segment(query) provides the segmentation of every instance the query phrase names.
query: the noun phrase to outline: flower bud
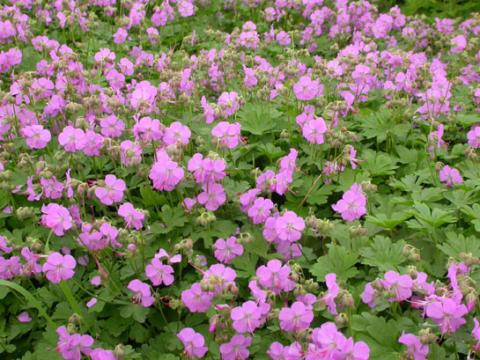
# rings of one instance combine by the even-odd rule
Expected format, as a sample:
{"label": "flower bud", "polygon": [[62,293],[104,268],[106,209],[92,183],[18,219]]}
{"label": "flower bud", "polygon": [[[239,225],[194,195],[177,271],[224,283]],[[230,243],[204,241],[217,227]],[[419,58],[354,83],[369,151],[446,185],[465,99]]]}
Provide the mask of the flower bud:
{"label": "flower bud", "polygon": [[349,321],[348,315],[344,313],[338,313],[340,314],[336,315],[334,321],[338,328],[343,327],[347,325]]}

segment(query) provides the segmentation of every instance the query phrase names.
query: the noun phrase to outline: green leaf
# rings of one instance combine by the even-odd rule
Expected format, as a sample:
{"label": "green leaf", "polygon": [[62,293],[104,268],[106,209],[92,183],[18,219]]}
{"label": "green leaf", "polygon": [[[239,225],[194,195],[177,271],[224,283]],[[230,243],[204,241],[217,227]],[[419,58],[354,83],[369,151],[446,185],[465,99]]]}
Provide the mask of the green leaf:
{"label": "green leaf", "polygon": [[119,312],[121,317],[126,318],[132,318],[136,321],[140,323],[144,323],[149,312],[149,309],[137,304],[132,303],[121,307]]}
{"label": "green leaf", "polygon": [[476,257],[480,257],[480,239],[474,236],[470,236],[466,237],[464,235],[454,232],[446,232],[446,241],[443,243],[437,246],[444,254],[458,260],[463,260],[461,254],[471,254]]}
{"label": "green leaf", "polygon": [[377,176],[393,175],[395,172],[394,170],[398,168],[396,159],[390,156],[385,153],[375,152],[370,150],[366,150],[362,155],[364,161],[361,166],[361,168],[369,172],[372,177]]}
{"label": "green leaf", "polygon": [[360,250],[360,254],[363,258],[361,262],[366,265],[376,267],[381,271],[388,271],[393,269],[398,270],[398,266],[403,263],[406,259],[403,254],[404,241],[401,241],[394,243],[389,238],[381,236],[376,236],[370,246]]}
{"label": "green leaf", "polygon": [[343,280],[346,280],[355,276],[359,272],[355,266],[357,262],[358,258],[357,254],[341,246],[333,245],[329,249],[328,254],[319,258],[316,264],[311,267],[310,271],[318,280],[323,282],[325,279],[325,275],[329,273],[336,273],[339,278]]}
{"label": "green leaf", "polygon": [[253,103],[248,103],[239,110],[238,115],[243,130],[251,133],[255,135],[262,135],[276,129],[277,121],[282,115],[282,113],[275,109],[272,105]]}

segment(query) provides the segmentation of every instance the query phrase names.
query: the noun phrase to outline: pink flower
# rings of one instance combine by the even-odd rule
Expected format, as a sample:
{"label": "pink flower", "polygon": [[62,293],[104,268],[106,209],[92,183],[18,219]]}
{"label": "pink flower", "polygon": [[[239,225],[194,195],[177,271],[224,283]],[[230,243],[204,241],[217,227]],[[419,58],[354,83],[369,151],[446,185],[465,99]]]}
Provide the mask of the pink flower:
{"label": "pink flower", "polygon": [[191,134],[190,129],[186,126],[179,122],[175,122],[165,129],[163,140],[166,145],[172,145],[177,144],[184,145],[188,145]]}
{"label": "pink flower", "polygon": [[479,321],[475,318],[473,319],[474,323],[474,327],[472,331],[472,335],[475,340],[476,340],[476,344],[474,346],[475,351],[480,351],[480,326]]}
{"label": "pink flower", "polygon": [[133,142],[129,140],[121,141],[120,147],[120,151],[121,151],[120,155],[121,161],[124,166],[130,166],[139,164],[141,161],[142,149],[139,144]]}
{"label": "pink flower", "polygon": [[233,328],[239,333],[243,333],[248,332],[253,333],[262,323],[262,312],[260,308],[255,301],[247,301],[240,306],[233,308],[230,315],[233,322]]}
{"label": "pink flower", "polygon": [[116,356],[114,355],[113,351],[99,348],[92,350],[89,355],[91,359],[92,360],[117,360]]}
{"label": "pink flower", "polygon": [[268,262],[267,265],[263,265],[258,268],[256,272],[260,286],[267,289],[271,291],[276,295],[279,295],[282,291],[287,292],[292,291],[295,287],[295,283],[290,278],[291,270],[288,265],[283,265],[278,259],[273,259]]}
{"label": "pink flower", "polygon": [[217,143],[224,147],[231,149],[235,148],[239,144],[240,140],[241,125],[237,122],[233,124],[226,122],[220,122],[213,128],[211,133]]}
{"label": "pink flower", "polygon": [[315,117],[314,119],[308,120],[305,123],[302,128],[302,134],[310,143],[315,144],[324,144],[324,135],[327,130],[325,122],[322,117]]}
{"label": "pink flower", "polygon": [[132,108],[137,110],[142,109],[151,110],[153,107],[157,93],[157,88],[148,81],[145,80],[138,83],[135,88],[131,95],[130,102]]}
{"label": "pink flower", "polygon": [[201,285],[198,283],[194,283],[191,288],[183,291],[182,290],[181,299],[184,304],[189,310],[191,312],[206,312],[211,306],[214,295],[210,293],[202,291]]}
{"label": "pink flower", "polygon": [[17,320],[22,323],[27,323],[31,322],[32,319],[28,313],[29,312],[24,311],[17,316]]}
{"label": "pink flower", "polygon": [[423,360],[427,359],[427,356],[429,352],[429,348],[427,344],[423,344],[418,337],[413,334],[405,333],[400,336],[399,341],[403,345],[407,346],[407,354],[415,360]]}
{"label": "pink flower", "polygon": [[47,227],[52,230],[55,235],[59,236],[63,236],[66,231],[72,228],[72,218],[68,210],[64,207],[55,203],[50,203],[50,204],[42,206],[42,213],[41,224]]}
{"label": "pink flower", "polygon": [[155,162],[150,170],[149,177],[152,180],[153,186],[156,190],[163,191],[173,191],[183,178],[184,176],[184,171],[176,162],[172,161],[166,152],[163,149],[158,151],[156,155],[157,157]]}
{"label": "pink flower", "polygon": [[97,300],[94,296],[94,298],[92,298],[86,303],[86,307],[89,308],[93,307],[96,303],[97,305]]}
{"label": "pink flower", "polygon": [[137,279],[133,279],[135,280],[130,281],[127,287],[130,291],[134,292],[133,302],[140,304],[144,307],[150,307],[155,301],[154,297],[151,295],[151,291],[149,285]]}
{"label": "pink flower", "polygon": [[398,302],[404,301],[409,299],[412,295],[413,281],[409,275],[401,275],[394,271],[389,271],[384,274],[384,278],[380,282],[382,286],[395,296],[388,299],[391,302],[397,301]]}
{"label": "pink flower", "polygon": [[293,332],[297,333],[308,329],[314,317],[313,312],[310,307],[308,307],[302,302],[297,301],[292,304],[290,308],[286,307],[282,308],[279,314],[280,326],[281,329],[287,332]]}
{"label": "pink flower", "polygon": [[463,317],[469,312],[466,306],[446,297],[438,297],[437,299],[427,304],[425,308],[426,315],[434,320],[440,328],[442,333],[452,333],[466,323],[466,321]]}
{"label": "pink flower", "polygon": [[440,181],[450,187],[454,186],[456,184],[461,184],[463,183],[463,179],[460,173],[457,169],[449,167],[450,166],[446,165],[440,170],[439,175]]}
{"label": "pink flower", "polygon": [[123,199],[124,193],[126,189],[126,185],[124,181],[120,179],[117,179],[115,175],[108,174],[110,175],[106,175],[104,182],[106,186],[100,187],[95,188],[95,194],[100,201],[105,205],[111,205],[115,203],[121,202]]}
{"label": "pink flower", "polygon": [[364,290],[361,295],[361,300],[371,308],[374,308],[376,299],[377,292],[373,287],[371,283],[367,283],[365,286]]}
{"label": "pink flower", "polygon": [[125,125],[123,121],[119,119],[114,115],[110,115],[100,120],[101,134],[104,136],[114,138],[121,136],[125,128]]}
{"label": "pink flower", "polygon": [[254,224],[260,224],[265,222],[270,215],[271,211],[274,206],[273,202],[269,199],[267,199],[260,197],[255,200],[252,205],[248,210],[248,215],[252,220]]}
{"label": "pink flower", "polygon": [[305,223],[303,219],[295,214],[293,211],[286,211],[283,215],[277,218],[275,224],[275,229],[279,238],[284,241],[293,242],[300,240],[302,233],[305,228]]}
{"label": "pink flower", "polygon": [[133,132],[137,140],[141,140],[147,142],[153,141],[157,141],[161,140],[163,133],[162,126],[158,119],[152,119],[149,117],[143,117],[133,126]]}
{"label": "pink flower", "polygon": [[225,240],[220,238],[215,242],[213,246],[214,250],[214,255],[217,260],[223,263],[228,264],[235,258],[242,255],[244,251],[244,249],[242,245],[238,243],[236,237],[232,236]]}
{"label": "pink flower", "polygon": [[45,129],[42,125],[30,125],[22,128],[21,131],[22,136],[26,139],[26,142],[29,148],[34,149],[41,149],[47,146],[47,145],[51,139],[51,135],[49,130]]}
{"label": "pink flower", "polygon": [[335,204],[332,207],[336,212],[341,214],[343,220],[348,221],[353,221],[358,219],[367,213],[366,207],[367,199],[362,190],[361,185],[354,183],[349,190],[344,193],[341,200],[340,200]]}
{"label": "pink flower", "polygon": [[57,345],[56,350],[65,360],[81,360],[82,354],[88,356],[92,352],[91,348],[94,342],[94,340],[91,336],[87,335],[74,334],[70,335],[66,327],[61,325],[56,331],[59,337]]}
{"label": "pink flower", "polygon": [[118,211],[118,215],[123,218],[128,228],[133,228],[139,231],[143,226],[143,222],[145,217],[144,213],[134,208],[131,203],[124,203],[119,207]]}
{"label": "pink flower", "polygon": [[472,127],[470,131],[467,133],[468,143],[471,147],[475,149],[480,148],[480,127],[479,125],[475,125],[477,126]]}
{"label": "pink flower", "polygon": [[239,110],[240,106],[238,94],[235,92],[223,92],[219,97],[217,101],[218,106],[219,106],[224,117],[228,117],[233,115]]}
{"label": "pink flower", "polygon": [[459,35],[451,39],[451,41],[452,47],[450,51],[454,54],[462,53],[466,48],[467,46],[467,40],[465,36],[463,35]]}
{"label": "pink flower", "polygon": [[325,276],[326,285],[328,290],[322,298],[322,300],[325,304],[327,306],[328,310],[332,315],[336,315],[337,313],[336,304],[335,300],[339,293],[340,288],[339,287],[336,281],[336,274],[334,273],[330,273]]}
{"label": "pink flower", "polygon": [[154,286],[159,286],[163,284],[167,286],[171,285],[174,281],[174,277],[173,275],[174,271],[172,267],[168,265],[163,264],[159,258],[153,258],[151,262],[146,266],[145,271],[146,275],[150,280]]}
{"label": "pink flower", "polygon": [[190,359],[202,358],[207,353],[208,349],[205,345],[205,340],[203,336],[199,333],[195,332],[192,328],[183,328],[177,335],[178,339],[182,342],[185,352]]}
{"label": "pink flower", "polygon": [[54,252],[48,256],[46,263],[43,266],[42,270],[46,275],[47,279],[52,283],[57,284],[62,281],[70,279],[74,276],[74,270],[73,270],[76,266],[76,261],[71,255],[67,255],[63,256],[58,252]]}
{"label": "pink flower", "polygon": [[7,254],[12,252],[13,248],[9,247],[8,245],[7,238],[3,237],[5,236],[0,235],[0,251],[1,251]]}
{"label": "pink flower", "polygon": [[226,199],[226,195],[223,186],[220,184],[213,183],[208,185],[204,191],[197,196],[197,199],[200,204],[204,205],[207,210],[212,211],[216,211],[221,205],[225,203]]}
{"label": "pink flower", "polygon": [[187,0],[180,0],[178,4],[178,10],[181,16],[184,17],[190,17],[190,16],[194,15],[195,10],[194,6],[192,2]]}
{"label": "pink flower", "polygon": [[245,360],[249,358],[249,353],[248,348],[251,344],[253,338],[240,335],[234,335],[229,342],[222,344],[219,348],[222,360]]}
{"label": "pink flower", "polygon": [[62,145],[66,152],[76,152],[80,151],[84,148],[86,141],[85,133],[82,129],[71,127],[73,126],[66,126],[58,136],[58,141],[60,145]]}
{"label": "pink flower", "polygon": [[124,43],[128,36],[128,32],[123,28],[119,28],[113,35],[114,43],[116,44],[120,44]]}
{"label": "pink flower", "polygon": [[307,101],[323,95],[323,85],[317,80],[313,80],[308,76],[302,76],[297,83],[293,84],[293,90],[295,95],[298,100]]}

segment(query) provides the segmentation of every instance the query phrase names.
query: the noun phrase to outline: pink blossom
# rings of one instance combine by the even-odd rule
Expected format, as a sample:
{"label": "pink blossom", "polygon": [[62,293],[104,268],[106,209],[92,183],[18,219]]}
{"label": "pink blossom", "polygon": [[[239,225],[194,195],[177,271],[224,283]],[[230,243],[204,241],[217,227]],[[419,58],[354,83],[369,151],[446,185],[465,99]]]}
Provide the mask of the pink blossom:
{"label": "pink blossom", "polygon": [[467,133],[468,143],[471,147],[475,149],[480,148],[480,127],[479,125],[475,125],[477,126],[472,127],[470,131]]}
{"label": "pink blossom", "polygon": [[341,200],[340,200],[335,204],[332,207],[336,212],[341,214],[343,220],[348,221],[353,221],[362,217],[367,212],[366,207],[367,199],[362,190],[361,185],[354,183],[349,190],[344,193]]}
{"label": "pink blossom", "polygon": [[121,202],[123,199],[124,193],[126,189],[126,185],[124,181],[118,178],[114,175],[109,174],[108,176],[107,174],[104,181],[105,185],[95,189],[95,194],[100,201],[105,205],[111,205],[115,203]]}
{"label": "pink blossom", "polygon": [[22,323],[27,323],[31,322],[32,318],[30,316],[28,312],[24,311],[17,316],[17,320]]}
{"label": "pink blossom", "polygon": [[247,301],[240,306],[233,308],[231,311],[231,318],[233,322],[233,328],[239,333],[243,333],[248,332],[253,333],[262,323],[262,312],[259,306],[253,301]]}
{"label": "pink blossom", "polygon": [[295,282],[290,279],[291,270],[288,265],[283,265],[279,260],[276,259],[268,261],[267,265],[263,265],[258,268],[256,272],[258,279],[259,285],[271,291],[278,296],[282,291],[287,292],[292,291],[295,287]]}
{"label": "pink blossom", "polygon": [[48,256],[46,263],[43,266],[42,270],[46,275],[47,279],[52,283],[57,284],[61,282],[69,279],[73,277],[75,273],[73,269],[76,267],[76,261],[71,255],[67,255],[63,256],[58,252],[54,252]]}
{"label": "pink blossom", "polygon": [[70,334],[65,326],[60,326],[56,331],[59,337],[57,345],[56,350],[65,360],[81,360],[82,354],[87,356],[91,353],[92,349],[91,348],[94,342],[94,340],[91,336],[87,335],[74,334]]}
{"label": "pink blossom", "polygon": [[277,218],[275,224],[275,229],[280,240],[291,242],[299,241],[305,228],[305,223],[303,219],[295,214],[293,211],[286,211],[283,215]]}
{"label": "pink blossom", "polygon": [[165,129],[163,140],[167,145],[172,145],[177,144],[184,145],[188,145],[191,134],[190,129],[186,126],[179,122],[175,122]]}
{"label": "pink blossom", "polygon": [[159,150],[156,154],[156,161],[150,170],[149,177],[152,180],[153,186],[156,190],[163,191],[173,191],[183,178],[184,176],[184,170],[175,162],[171,160],[167,153],[163,150]]}
{"label": "pink blossom", "polygon": [[66,126],[58,136],[58,141],[60,145],[62,145],[66,152],[76,152],[80,151],[84,148],[86,141],[85,133],[82,129],[71,127],[73,126]]}
{"label": "pink blossom", "polygon": [[231,124],[227,122],[220,122],[213,128],[211,133],[217,143],[224,147],[231,149],[236,148],[240,141],[240,136],[241,126],[238,122]]}
{"label": "pink blossom", "polygon": [[191,328],[183,328],[177,335],[178,339],[182,342],[186,355],[191,359],[195,359],[204,357],[208,349],[205,345],[205,341],[204,337],[200,333],[196,332]]}
{"label": "pink blossom", "polygon": [[235,258],[242,255],[244,251],[244,249],[242,245],[238,243],[236,237],[232,236],[225,240],[220,238],[215,242],[213,246],[214,250],[214,255],[217,260],[223,263],[228,264]]}
{"label": "pink blossom", "polygon": [[204,191],[197,196],[197,200],[200,204],[204,205],[207,210],[212,211],[216,211],[219,207],[225,203],[226,199],[226,195],[223,186],[220,184],[213,183],[208,185]]}
{"label": "pink blossom", "polygon": [[55,235],[60,236],[64,235],[65,231],[69,230],[73,226],[72,222],[72,218],[70,214],[66,208],[62,206],[55,203],[51,203],[47,205],[42,205],[42,210],[41,208],[43,214],[41,220],[41,224],[47,227],[52,230]]}
{"label": "pink blossom", "polygon": [[172,267],[168,265],[163,264],[161,260],[155,257],[150,263],[146,266],[145,271],[146,276],[148,277],[154,286],[159,286],[163,284],[167,286],[171,285],[174,281],[173,275],[174,271]]}
{"label": "pink blossom", "polygon": [[143,226],[143,222],[145,218],[144,213],[134,208],[131,203],[124,203],[119,207],[118,211],[118,215],[123,218],[128,228],[133,228],[136,230],[140,230]]}
{"label": "pink blossom", "polygon": [[26,142],[29,148],[34,149],[41,149],[47,146],[47,145],[51,139],[51,135],[49,130],[45,129],[42,125],[31,125],[22,128],[21,131],[22,136],[26,139]]}
{"label": "pink blossom", "polygon": [[317,80],[313,80],[308,76],[302,76],[297,83],[293,84],[293,90],[295,95],[298,100],[307,101],[323,95],[323,85]]}
{"label": "pink blossom", "polygon": [[133,279],[135,280],[130,281],[127,288],[134,293],[133,300],[136,303],[140,304],[144,307],[150,307],[155,301],[154,297],[151,295],[151,291],[149,285],[137,279]]}
{"label": "pink blossom", "polygon": [[439,171],[439,177],[441,182],[446,184],[448,187],[452,187],[456,184],[461,184],[463,183],[463,179],[459,171],[455,168],[451,168],[450,166],[446,165]]}
{"label": "pink blossom", "polygon": [[252,338],[247,336],[239,335],[234,335],[229,342],[221,344],[219,348],[222,360],[245,360],[249,358],[249,353],[248,348],[252,342]]}
{"label": "pink blossom", "polygon": [[314,119],[308,120],[305,123],[302,127],[302,134],[310,143],[315,144],[324,144],[324,135],[327,129],[325,122],[322,117],[315,117]]}
{"label": "pink blossom", "polygon": [[336,303],[335,301],[339,293],[340,289],[337,283],[336,278],[336,273],[330,273],[325,276],[326,285],[328,290],[322,298],[322,302],[327,306],[329,312],[333,315],[337,315]]}
{"label": "pink blossom", "polygon": [[273,202],[269,199],[266,199],[261,197],[254,200],[252,205],[248,210],[248,215],[252,220],[254,224],[260,224],[265,222],[270,215],[271,211],[274,206]]}
{"label": "pink blossom", "polygon": [[407,346],[407,354],[415,360],[423,360],[427,359],[427,356],[429,352],[429,348],[427,344],[423,344],[419,338],[413,334],[407,333],[403,333],[399,339],[399,343],[403,344],[403,345]]}
{"label": "pink blossom", "polygon": [[123,121],[119,119],[114,115],[110,115],[100,120],[101,134],[104,136],[114,138],[121,136],[125,128],[125,125]]}
{"label": "pink blossom", "polygon": [[310,324],[313,320],[314,317],[312,309],[308,307],[302,302],[296,301],[289,307],[285,307],[281,309],[279,314],[280,328],[287,332],[293,332],[295,333],[303,331],[309,328]]}
{"label": "pink blossom", "polygon": [[214,295],[210,293],[202,291],[201,285],[199,283],[195,283],[190,287],[192,288],[182,291],[181,298],[183,304],[187,307],[190,312],[206,312],[211,306]]}
{"label": "pink blossom", "polygon": [[438,297],[437,299],[428,303],[425,308],[425,312],[427,316],[437,323],[442,333],[452,333],[466,323],[466,321],[463,317],[469,312],[466,306],[458,303],[452,299],[445,297]]}

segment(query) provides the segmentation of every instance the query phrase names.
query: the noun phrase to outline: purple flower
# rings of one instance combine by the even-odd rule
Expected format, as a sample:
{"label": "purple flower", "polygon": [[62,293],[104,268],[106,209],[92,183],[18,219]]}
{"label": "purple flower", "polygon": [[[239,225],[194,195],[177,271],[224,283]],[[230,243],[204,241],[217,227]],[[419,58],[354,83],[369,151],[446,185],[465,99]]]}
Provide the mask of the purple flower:
{"label": "purple flower", "polygon": [[270,200],[261,197],[256,199],[248,210],[248,215],[252,220],[254,224],[259,224],[264,223],[269,216],[275,204]]}
{"label": "purple flower", "polygon": [[63,256],[58,252],[54,252],[48,256],[46,263],[43,266],[42,270],[46,275],[47,279],[51,282],[57,284],[62,281],[70,279],[74,276],[74,270],[76,266],[76,261],[71,255],[67,255]]}
{"label": "purple flower", "polygon": [[220,345],[220,353],[223,360],[244,360],[248,359],[249,355],[248,347],[251,345],[252,339],[251,337],[247,337],[242,335],[234,335],[229,342]]}
{"label": "purple flower", "polygon": [[437,323],[442,333],[452,333],[466,323],[466,321],[463,317],[469,312],[465,305],[459,303],[452,299],[445,297],[438,297],[425,305],[425,312],[427,316]]}
{"label": "purple flower", "polygon": [[236,237],[232,236],[225,240],[220,238],[215,242],[213,246],[214,250],[214,255],[217,260],[223,263],[228,264],[235,258],[242,255],[244,251],[244,249],[242,245],[238,243]]}
{"label": "purple flower", "polygon": [[422,344],[419,338],[413,334],[408,333],[400,335],[399,342],[407,347],[407,354],[415,360],[425,360],[429,352],[429,348],[427,344]]}
{"label": "purple flower", "polygon": [[161,260],[156,257],[152,259],[151,263],[146,266],[145,271],[146,275],[150,280],[154,286],[159,286],[163,284],[167,286],[171,285],[174,281],[174,275],[173,277],[174,270],[170,265],[166,265],[161,262]]}
{"label": "purple flower", "polygon": [[261,309],[256,302],[252,301],[247,301],[241,305],[243,306],[236,307],[231,310],[231,318],[233,322],[233,328],[239,333],[243,333],[247,332],[252,333],[262,324],[262,313]]}
{"label": "purple flower", "polygon": [[142,304],[143,307],[150,307],[155,301],[154,297],[152,296],[151,291],[149,285],[137,279],[133,279],[135,280],[130,281],[127,288],[134,293],[133,300],[136,303]]}
{"label": "purple flower", "polygon": [[303,219],[295,214],[293,211],[286,211],[283,215],[277,218],[275,224],[275,229],[277,234],[280,239],[284,241],[293,242],[297,241],[301,238],[303,230],[305,229],[305,223]]}
{"label": "purple flower", "polygon": [[322,298],[322,302],[327,306],[328,310],[332,315],[336,315],[337,313],[336,304],[335,300],[339,293],[340,288],[339,287],[336,281],[336,274],[334,273],[330,273],[325,276],[326,285],[328,290]]}
{"label": "purple flower", "polygon": [[342,199],[332,206],[333,210],[341,214],[343,220],[348,221],[353,221],[358,219],[365,215],[367,211],[366,207],[367,201],[366,197],[362,190],[361,185],[354,183],[348,191],[343,194]]}
{"label": "purple flower", "polygon": [[189,359],[194,359],[201,358],[207,353],[208,349],[205,345],[205,340],[203,336],[199,333],[195,332],[192,328],[183,328],[177,335],[178,338],[182,343],[184,347],[184,350]]}
{"label": "purple flower", "polygon": [[280,326],[281,329],[287,332],[292,332],[296,333],[308,329],[314,317],[313,312],[311,308],[306,306],[303,302],[296,301],[292,304],[290,308],[286,307],[282,308],[279,314]]}
{"label": "purple flower", "polygon": [[100,201],[105,205],[111,205],[115,203],[121,202],[123,199],[124,193],[126,189],[126,185],[123,180],[119,179],[114,175],[110,174],[106,176],[104,181],[105,185],[101,187],[97,187],[95,190],[95,194]]}
{"label": "purple flower", "polygon": [[199,283],[195,283],[190,287],[192,288],[182,291],[181,298],[183,304],[187,307],[190,312],[206,312],[211,306],[214,295],[211,293],[203,291],[201,286]]}
{"label": "purple flower", "polygon": [[87,335],[73,334],[69,334],[65,326],[60,326],[56,331],[59,337],[57,344],[56,351],[66,360],[80,360],[83,354],[89,356],[92,350],[91,348],[94,342],[94,340],[91,336]]}
{"label": "purple flower", "polygon": [[323,95],[323,85],[317,80],[313,80],[308,76],[302,76],[298,81],[298,82],[293,85],[293,90],[295,95],[298,100],[307,101]]}
{"label": "purple flower", "polygon": [[139,231],[143,226],[143,222],[145,217],[144,213],[134,208],[131,203],[124,203],[119,207],[118,211],[118,215],[123,218],[128,228],[133,228]]}
{"label": "purple flower", "polygon": [[413,281],[409,275],[401,275],[394,271],[389,271],[384,274],[384,279],[380,282],[383,287],[389,291],[393,295],[387,300],[391,302],[395,301],[399,302],[407,300],[412,296]]}
{"label": "purple flower", "polygon": [[447,165],[446,165],[440,170],[439,175],[440,181],[450,187],[454,186],[456,184],[461,184],[463,183],[463,179],[459,171],[458,170]]}
{"label": "purple flower", "polygon": [[173,191],[183,178],[184,176],[184,171],[176,162],[172,161],[168,154],[163,150],[161,150],[156,153],[157,158],[155,162],[150,170],[149,177],[152,180],[153,186],[156,190],[163,191]]}
{"label": "purple flower", "polygon": [[55,235],[59,236],[63,236],[67,230],[73,227],[73,220],[70,214],[66,208],[62,206],[55,203],[51,203],[47,205],[42,205],[42,213],[41,224],[52,230]]}
{"label": "purple flower", "polygon": [[267,264],[259,267],[256,272],[260,286],[267,289],[271,291],[278,296],[282,291],[287,292],[292,291],[295,287],[295,282],[290,279],[291,270],[288,265],[282,265],[281,260],[273,259],[275,260],[270,260]]}
{"label": "purple flower", "polygon": [[51,139],[51,135],[49,130],[45,129],[42,125],[30,125],[22,128],[21,133],[25,140],[29,148],[34,149],[41,149],[47,146]]}

